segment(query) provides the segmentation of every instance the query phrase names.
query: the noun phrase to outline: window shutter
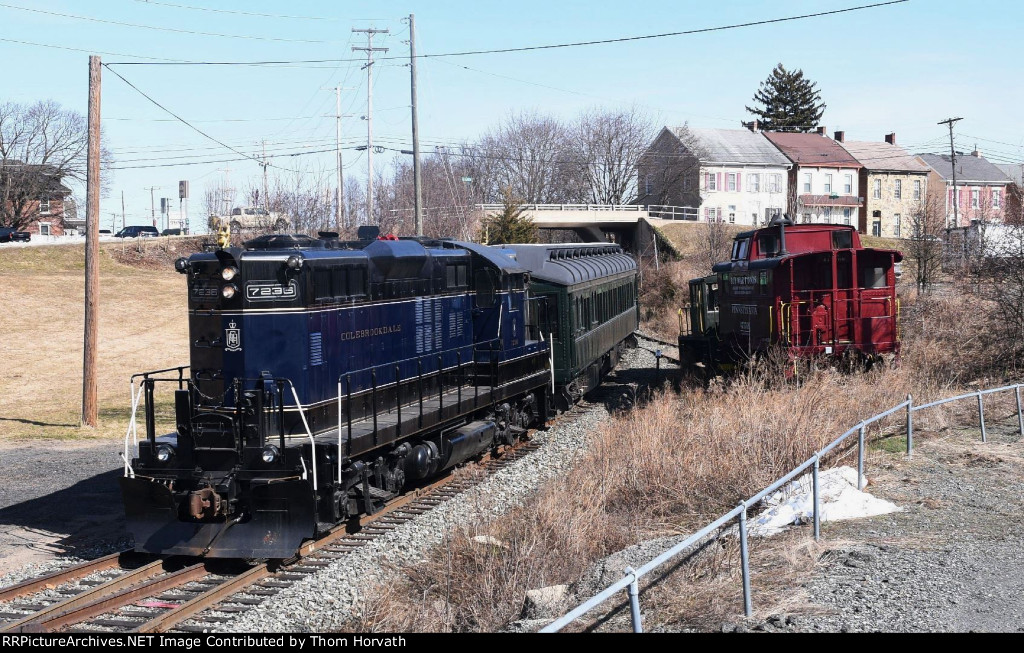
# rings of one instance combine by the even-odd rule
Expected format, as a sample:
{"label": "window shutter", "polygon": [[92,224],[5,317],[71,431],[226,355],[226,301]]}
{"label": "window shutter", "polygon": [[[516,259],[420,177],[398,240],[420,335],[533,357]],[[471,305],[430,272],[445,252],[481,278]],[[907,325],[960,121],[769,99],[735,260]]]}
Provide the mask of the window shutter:
{"label": "window shutter", "polygon": [[722,173],[715,173],[716,175],[716,188],[720,189],[720,191],[723,187],[722,186]]}
{"label": "window shutter", "polygon": [[737,192],[741,192],[742,190],[742,184],[741,182],[743,174],[739,172],[736,175],[737,182],[736,187]]}
{"label": "window shutter", "polygon": [[704,178],[705,176],[704,183],[705,190],[710,190],[710,173],[706,172],[705,171]]}

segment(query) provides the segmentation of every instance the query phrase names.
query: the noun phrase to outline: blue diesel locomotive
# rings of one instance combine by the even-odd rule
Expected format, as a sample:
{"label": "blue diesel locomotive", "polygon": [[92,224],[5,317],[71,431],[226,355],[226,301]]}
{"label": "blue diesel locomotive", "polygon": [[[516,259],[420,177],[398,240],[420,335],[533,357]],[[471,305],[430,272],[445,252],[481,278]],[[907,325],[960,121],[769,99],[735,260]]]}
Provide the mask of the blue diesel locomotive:
{"label": "blue diesel locomotive", "polygon": [[[555,413],[556,398],[571,396],[572,376],[606,371],[636,324],[637,265],[615,245],[490,247],[464,242],[419,239],[344,241],[274,234],[247,242],[243,248],[211,248],[174,263],[188,281],[190,366],[133,376],[133,418],[125,444],[125,473],[121,485],[128,527],[140,552],[239,558],[285,558],[293,556],[302,542],[356,515],[374,512],[404,489],[496,447],[512,443]],[[587,272],[573,275],[574,293],[589,292],[593,301],[559,299],[551,290],[551,268],[562,266]],[[569,338],[593,360],[572,359],[572,369],[557,369],[551,339]],[[156,423],[162,411],[158,389],[170,383],[173,390],[173,432],[160,434]],[[140,403],[146,434],[132,454],[131,439]],[[548,291],[535,297],[531,272],[517,258],[537,267]],[[570,322],[587,325],[586,330],[570,329]],[[586,306],[587,318],[571,314]]]}

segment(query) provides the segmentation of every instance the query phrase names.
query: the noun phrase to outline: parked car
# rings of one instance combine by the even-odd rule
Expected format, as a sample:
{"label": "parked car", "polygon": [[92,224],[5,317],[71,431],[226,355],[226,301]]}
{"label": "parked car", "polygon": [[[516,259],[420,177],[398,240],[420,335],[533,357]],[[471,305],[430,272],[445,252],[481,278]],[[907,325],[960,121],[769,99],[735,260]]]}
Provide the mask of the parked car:
{"label": "parked car", "polygon": [[169,229],[164,229],[161,233],[162,236],[178,236],[182,235],[182,230],[179,228]]}
{"label": "parked car", "polygon": [[106,236],[112,235],[112,231],[108,229],[100,229],[99,231],[99,235],[103,236],[104,235],[108,235]]}
{"label": "parked car", "polygon": [[31,239],[31,234],[28,232],[21,231],[11,228],[0,228],[0,242],[29,242]]}
{"label": "parked car", "polygon": [[156,227],[150,226],[139,226],[128,226],[119,231],[115,236],[120,238],[149,237],[156,237],[160,235]]}

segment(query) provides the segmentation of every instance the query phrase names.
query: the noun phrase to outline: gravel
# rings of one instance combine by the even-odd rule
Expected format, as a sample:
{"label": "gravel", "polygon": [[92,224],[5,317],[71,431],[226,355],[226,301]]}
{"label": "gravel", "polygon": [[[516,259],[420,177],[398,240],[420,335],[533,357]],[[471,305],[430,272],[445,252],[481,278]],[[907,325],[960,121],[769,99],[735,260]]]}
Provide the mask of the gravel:
{"label": "gravel", "polygon": [[433,548],[442,544],[446,534],[460,527],[496,519],[524,502],[544,482],[567,472],[584,449],[586,441],[597,425],[609,416],[609,408],[629,403],[633,390],[628,386],[648,380],[640,376],[654,367],[653,355],[642,349],[626,350],[614,380],[586,402],[575,407],[548,430],[535,433],[534,441],[542,445],[538,450],[493,474],[474,487],[416,519],[397,528],[333,564],[314,576],[301,580],[223,627],[228,630],[240,632],[322,632],[340,629],[361,611],[363,599],[374,585],[386,583],[395,566],[420,559]]}
{"label": "gravel", "polygon": [[0,487],[0,585],[5,586],[27,578],[123,549],[127,544],[119,487],[121,441],[101,440],[97,441],[36,441],[0,444],[0,454],[4,462],[3,482]]}

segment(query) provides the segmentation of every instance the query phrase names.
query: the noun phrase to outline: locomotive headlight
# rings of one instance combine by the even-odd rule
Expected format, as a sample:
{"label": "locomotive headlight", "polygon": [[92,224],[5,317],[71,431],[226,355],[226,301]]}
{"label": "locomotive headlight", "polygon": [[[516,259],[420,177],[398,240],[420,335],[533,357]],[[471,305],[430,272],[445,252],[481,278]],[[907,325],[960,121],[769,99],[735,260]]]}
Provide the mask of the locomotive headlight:
{"label": "locomotive headlight", "polygon": [[221,273],[222,279],[225,281],[230,281],[235,278],[238,272],[237,268],[230,266],[224,268]]}
{"label": "locomotive headlight", "polygon": [[174,264],[175,269],[180,273],[184,274],[188,272],[190,265],[189,260],[183,257],[177,259]]}
{"label": "locomotive headlight", "polygon": [[156,460],[160,463],[167,463],[174,456],[174,451],[172,447],[164,444],[156,446],[155,453]]}
{"label": "locomotive headlight", "polygon": [[298,255],[289,256],[286,262],[287,267],[292,270],[297,271],[301,269],[304,263],[303,257]]}
{"label": "locomotive headlight", "polygon": [[231,299],[237,294],[238,290],[237,286],[233,284],[229,284],[224,286],[221,290],[222,296],[226,299]]}
{"label": "locomotive headlight", "polygon": [[277,447],[273,445],[268,445],[263,448],[261,455],[263,462],[269,464],[274,462],[279,458],[280,453]]}

